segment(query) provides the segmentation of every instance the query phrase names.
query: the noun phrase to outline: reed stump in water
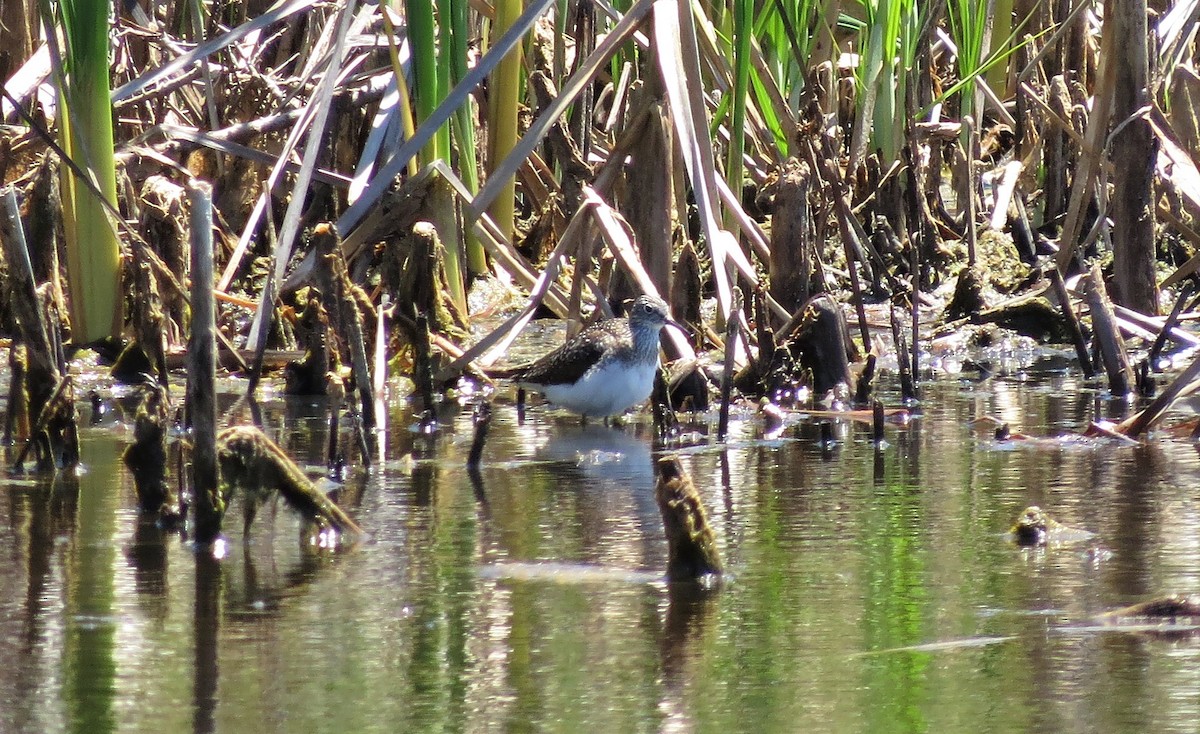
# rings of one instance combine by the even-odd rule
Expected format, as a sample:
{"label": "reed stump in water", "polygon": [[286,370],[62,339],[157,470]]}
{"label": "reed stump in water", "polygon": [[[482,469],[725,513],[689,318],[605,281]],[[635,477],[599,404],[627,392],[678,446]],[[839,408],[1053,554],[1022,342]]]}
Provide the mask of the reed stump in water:
{"label": "reed stump in water", "polygon": [[155,513],[163,523],[172,523],[178,519],[179,511],[176,498],[167,480],[167,437],[169,429],[169,400],[165,386],[149,381],[138,386],[137,393],[138,402],[134,422],[134,441],[125,450],[122,458],[132,475],[141,511],[145,513]]}
{"label": "reed stump in water", "polygon": [[361,528],[341,509],[318,489],[280,447],[255,426],[234,426],[221,431],[217,437],[217,453],[222,489],[223,513],[234,490],[239,487],[245,492],[245,505],[244,528],[248,530],[260,505],[273,488],[297,511],[320,526],[333,528],[339,532],[361,534]]}
{"label": "reed stump in water", "polygon": [[321,301],[321,292],[314,287],[310,287],[304,299],[304,307],[296,321],[297,337],[303,335],[305,352],[302,359],[290,361],[284,367],[285,395],[326,395],[326,376],[330,371],[337,372],[340,367],[340,356],[337,351],[335,339],[331,343],[329,331],[329,316]]}
{"label": "reed stump in water", "polygon": [[737,376],[735,385],[743,394],[773,396],[782,393],[795,393],[800,385],[807,384],[818,399],[843,384],[847,389],[854,383],[849,363],[855,347],[849,337],[845,317],[836,301],[827,294],[819,294],[809,299],[784,328],[785,335],[778,346],[768,350],[770,362],[754,361]]}
{"label": "reed stump in water", "polygon": [[683,470],[677,458],[669,456],[660,458],[656,466],[658,478],[655,492],[656,500],[662,516],[668,544],[668,563],[667,576],[669,581],[693,581],[706,576],[719,576],[723,570],[717,546],[715,533],[709,524],[702,500],[691,480]]}

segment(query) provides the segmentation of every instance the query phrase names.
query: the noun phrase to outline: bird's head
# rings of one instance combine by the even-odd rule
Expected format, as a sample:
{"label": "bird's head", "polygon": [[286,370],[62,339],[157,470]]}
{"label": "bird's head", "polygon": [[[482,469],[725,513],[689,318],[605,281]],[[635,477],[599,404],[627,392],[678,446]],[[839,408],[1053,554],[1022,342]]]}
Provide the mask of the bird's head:
{"label": "bird's head", "polygon": [[667,325],[673,326],[686,334],[686,330],[677,322],[671,318],[668,304],[660,298],[650,295],[643,295],[635,299],[629,313],[630,324],[633,329],[646,328],[651,328],[656,331]]}

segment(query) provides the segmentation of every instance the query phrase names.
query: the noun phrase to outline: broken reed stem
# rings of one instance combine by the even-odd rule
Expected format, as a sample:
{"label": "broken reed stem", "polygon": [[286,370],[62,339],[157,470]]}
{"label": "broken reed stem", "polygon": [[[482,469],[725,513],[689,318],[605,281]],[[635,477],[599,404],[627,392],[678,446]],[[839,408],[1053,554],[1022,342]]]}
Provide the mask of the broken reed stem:
{"label": "broken reed stem", "polygon": [[360,413],[362,424],[365,430],[373,429],[375,424],[373,386],[363,336],[361,319],[352,297],[346,288],[349,282],[346,272],[345,261],[338,245],[338,237],[330,224],[321,224],[314,228],[313,236],[314,248],[318,257],[325,260],[317,270],[321,289],[326,301],[326,308],[339,325],[343,342],[349,347],[352,368],[361,403]]}
{"label": "broken reed stem", "polygon": [[208,544],[219,538],[224,508],[218,486],[215,387],[216,374],[215,331],[215,303],[213,293],[212,189],[208,183],[192,181],[186,185],[190,207],[192,307],[191,330],[188,347],[186,400],[188,404],[193,436],[192,485],[196,509],[195,522],[197,543]]}
{"label": "broken reed stem", "polygon": [[1063,311],[1081,369],[1086,380],[1091,379],[1097,374],[1094,366],[1077,316],[1075,312],[1063,278],[1057,267],[1052,267],[1047,269],[1054,289]]}
{"label": "broken reed stem", "polygon": [[[1022,262],[1031,265],[1037,263],[1036,242],[1023,199],[1019,192],[1014,192],[1014,203],[1017,215],[1011,220],[1012,234],[1014,245]],[[1024,97],[1019,95],[1019,99]]]}
{"label": "broken reed stem", "polygon": [[881,448],[885,440],[885,435],[884,430],[886,417],[883,403],[876,399],[873,404],[872,418],[873,432],[873,441],[877,450]]}
{"label": "broken reed stem", "polygon": [[[254,351],[249,371],[246,395],[250,398],[254,395],[260,379],[269,333],[273,322],[277,287],[276,278],[267,278],[259,307],[269,309],[267,313],[263,315],[261,327],[254,335],[256,339],[255,343],[246,345]],[[272,254],[268,266],[268,272],[275,272],[274,258],[277,247],[277,239],[274,220],[269,205],[264,208],[266,245]]]}
{"label": "broken reed stem", "polygon": [[12,445],[16,437],[28,437],[30,433],[28,402],[26,387],[26,348],[24,344],[15,343],[10,345],[9,354],[10,377],[9,382],[9,392],[6,403],[7,407],[2,442],[6,445]]}
{"label": "broken reed stem", "polygon": [[474,433],[471,449],[467,461],[467,471],[477,503],[486,508],[488,504],[480,469],[481,459],[492,416],[491,401],[485,401],[476,404],[473,415]]}
{"label": "broken reed stem", "polygon": [[424,411],[431,411],[435,406],[432,371],[432,349],[428,316],[424,313],[417,314],[414,335],[414,364],[413,368],[416,391],[422,400]]}
{"label": "broken reed stem", "polygon": [[[340,418],[345,396],[345,388],[342,380],[332,373],[326,373],[326,395],[329,401],[330,413],[328,421],[327,466],[331,471],[337,469],[343,464],[339,446],[339,434]],[[366,466],[370,466],[369,460],[365,462]]]}
{"label": "broken reed stem", "polygon": [[30,449],[35,446],[39,437],[45,432],[50,421],[54,416],[55,411],[51,409],[54,404],[61,402],[64,394],[72,384],[72,379],[68,376],[59,381],[53,393],[45,402],[36,422],[21,450],[13,464],[15,468],[20,469],[26,458]]}
{"label": "broken reed stem", "polygon": [[913,295],[911,310],[912,323],[911,324],[911,343],[910,352],[911,372],[915,390],[919,390],[920,362],[919,331],[919,305],[916,290],[911,294]]}
{"label": "broken reed stem", "polygon": [[1196,291],[1195,281],[1188,281],[1181,288],[1171,312],[1164,323],[1148,353],[1147,360],[1150,370],[1157,371],[1155,364],[1171,331],[1175,326],[1186,302]]}
{"label": "broken reed stem", "polygon": [[755,312],[755,322],[758,346],[758,354],[756,360],[758,364],[758,372],[763,380],[769,372],[774,362],[776,350],[775,336],[770,326],[770,319],[771,315],[766,301],[767,295],[765,288],[760,285],[755,292],[754,304]]}
{"label": "broken reed stem", "polygon": [[732,293],[732,300],[730,314],[726,326],[724,364],[721,386],[721,403],[719,415],[718,441],[724,441],[727,434],[732,386],[738,337],[740,326],[740,312],[742,308],[743,299],[740,287],[734,286]]}
{"label": "broken reed stem", "polygon": [[1099,265],[1095,264],[1088,275],[1088,300],[1094,335],[1108,379],[1110,391],[1114,396],[1124,396],[1128,394],[1133,383],[1133,375],[1123,340],[1118,330],[1116,320],[1105,287]]}
{"label": "broken reed stem", "polygon": [[[926,226],[920,215],[920,210],[915,189],[917,179],[915,172],[912,172],[907,196],[910,213],[910,228],[917,231],[909,233],[910,267],[911,329],[912,347],[911,368],[914,380],[919,379],[920,370],[919,355],[920,329],[920,288],[922,281],[922,259],[919,255],[921,248],[919,244],[925,240]],[[864,350],[869,350],[869,345],[864,343]],[[906,147],[905,154],[910,152]]]}
{"label": "broken reed stem", "polygon": [[372,464],[372,444],[363,421],[359,417],[354,417],[353,421],[354,429],[354,433],[364,467],[370,468]]}
{"label": "broken reed stem", "polygon": [[877,356],[872,352],[867,355],[866,361],[857,381],[854,401],[857,406],[864,406],[869,403],[876,366],[877,360]]}
{"label": "broken reed stem", "polygon": [[831,451],[836,445],[836,439],[832,420],[824,420],[819,424],[820,432],[820,438],[819,443],[823,451]]}
{"label": "broken reed stem", "polygon": [[339,463],[338,459],[339,449],[339,425],[340,409],[334,406],[330,412],[328,420],[328,435],[326,449],[326,467],[332,470],[336,468]]}
{"label": "broken reed stem", "polygon": [[36,292],[36,283],[20,216],[19,207],[14,189],[9,185],[0,194],[0,241],[3,247],[5,259],[9,265],[8,274],[13,294],[11,305],[19,332],[19,341],[27,346],[27,383],[30,387],[29,396],[29,414],[39,415],[60,380],[54,350]]}
{"label": "broken reed stem", "polygon": [[373,385],[375,400],[376,425],[382,429],[386,429],[386,407],[385,398],[388,373],[387,360],[387,319],[391,310],[390,296],[384,292],[377,313],[377,319],[375,337],[375,352],[373,356]]}
{"label": "broken reed stem", "polygon": [[978,160],[980,143],[978,129],[973,118],[966,115],[961,122],[967,133],[967,144],[963,151],[965,161],[962,177],[965,202],[960,202],[965,217],[966,241],[968,253],[968,267],[975,267],[977,260],[977,250],[978,232],[976,220],[977,215],[976,206],[976,184],[974,178],[975,161]]}
{"label": "broken reed stem", "polygon": [[654,430],[654,436],[660,441],[668,436],[678,425],[678,420],[671,401],[670,390],[663,368],[659,367],[656,371],[651,396]]}
{"label": "broken reed stem", "polygon": [[918,401],[918,394],[910,368],[909,352],[899,320],[896,316],[895,309],[889,307],[890,322],[898,366],[903,401]]}
{"label": "broken reed stem", "polygon": [[472,443],[467,462],[467,469],[478,471],[492,416],[491,404],[487,400],[476,404],[473,415],[474,431]]}
{"label": "broken reed stem", "polygon": [[[818,154],[811,144],[808,149],[809,161],[814,170],[820,170],[833,186],[833,197],[850,280],[864,352],[869,350],[870,339],[861,284],[857,273],[855,253],[863,253],[863,246],[851,221],[854,215],[847,200],[849,194],[838,170],[827,161],[823,165],[821,161],[824,156]],[[826,155],[833,153],[826,144]],[[835,155],[828,160],[837,160]],[[868,267],[868,263],[861,263],[864,267]]]}
{"label": "broken reed stem", "polygon": [[[915,341],[918,336],[917,329],[919,318],[920,288],[923,281],[923,252],[932,252],[935,248],[935,244],[932,240],[932,228],[923,215],[920,197],[921,186],[913,149],[917,144],[910,136],[910,145],[901,150],[907,173],[907,185],[903,187],[906,214],[908,219],[908,234],[910,269],[910,289],[912,296],[912,302],[914,326],[913,337]],[[910,87],[909,97],[914,92]]]}
{"label": "broken reed stem", "polygon": [[1162,418],[1173,402],[1200,377],[1200,357],[1198,357],[1165,388],[1146,408],[1130,418],[1115,426],[1114,430],[1131,438],[1136,438],[1143,432]]}

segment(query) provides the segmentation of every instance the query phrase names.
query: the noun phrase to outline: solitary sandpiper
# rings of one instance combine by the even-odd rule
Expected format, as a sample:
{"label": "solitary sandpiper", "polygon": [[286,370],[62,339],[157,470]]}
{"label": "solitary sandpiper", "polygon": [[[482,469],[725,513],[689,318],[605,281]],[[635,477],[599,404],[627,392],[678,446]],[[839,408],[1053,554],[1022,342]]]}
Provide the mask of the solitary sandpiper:
{"label": "solitary sandpiper", "polygon": [[587,417],[608,418],[644,401],[650,396],[658,363],[660,329],[668,325],[683,328],[670,318],[667,304],[659,298],[643,294],[635,300],[627,318],[608,319],[592,325],[564,345],[517,372],[515,378],[520,386],[540,392],[552,403]]}

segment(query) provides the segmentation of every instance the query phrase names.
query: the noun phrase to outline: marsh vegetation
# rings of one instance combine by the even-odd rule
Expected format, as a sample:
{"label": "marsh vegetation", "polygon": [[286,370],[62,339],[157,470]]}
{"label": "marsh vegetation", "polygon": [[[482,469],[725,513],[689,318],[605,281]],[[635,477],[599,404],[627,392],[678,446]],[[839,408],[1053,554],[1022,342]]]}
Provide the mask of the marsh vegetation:
{"label": "marsh vegetation", "polygon": [[[24,579],[30,639],[64,639],[66,713],[0,698],[0,727],[111,728],[127,699],[91,695],[84,669],[113,670],[116,603],[160,605],[140,617],[168,626],[181,607],[165,566],[193,581],[194,730],[213,730],[239,694],[218,672],[249,616],[284,618],[277,642],[310,632],[285,606],[319,619],[323,601],[340,617],[316,660],[289,642],[277,654],[336,678],[325,662],[344,638],[354,676],[373,679],[364,661],[380,649],[408,662],[411,676],[380,675],[426,707],[403,720],[475,729],[493,698],[513,725],[607,722],[614,731],[680,722],[736,729],[742,703],[761,722],[823,721],[771,698],[772,681],[824,690],[838,722],[868,730],[923,727],[891,713],[934,710],[905,698],[931,682],[921,656],[981,647],[956,669],[969,681],[992,647],[1030,638],[1039,608],[1067,623],[1179,589],[1195,560],[1171,543],[1193,530],[1195,419],[1181,413],[1200,373],[1195,331],[1200,203],[1196,2],[1036,0],[447,0],[91,3],[80,0],[6,0],[0,10],[0,331],[8,340],[7,465],[26,471],[3,503],[27,562],[0,567],[0,579]],[[659,295],[684,329],[663,332],[663,378],[646,409],[617,428],[577,424],[541,405],[514,421],[509,377],[594,321],[620,316],[639,294]],[[1022,508],[1039,506],[1080,533],[1086,548],[1052,542],[1021,550],[1001,537]],[[888,694],[851,712],[835,701],[859,682],[795,675],[799,659],[826,669],[863,652],[852,667]],[[582,654],[606,669],[598,697],[567,679],[559,706],[551,683]],[[572,626],[576,607],[609,650],[575,639],[560,659],[543,620]],[[753,702],[712,695],[705,668],[739,671],[742,640],[752,680],[718,679]],[[363,712],[338,710],[365,728],[398,720],[377,690]],[[1024,659],[1023,649],[1002,652],[1006,671],[1051,670],[1079,680],[1078,668]],[[825,638],[814,655],[779,631],[809,624]],[[40,605],[56,574],[66,576],[64,616]],[[110,574],[118,544],[128,547],[134,590]],[[1189,489],[1169,519],[1153,512],[1176,484]],[[954,710],[969,718],[987,708],[964,687]],[[1051,685],[1034,720],[1061,725]],[[270,489],[300,508],[302,519],[276,517]],[[243,503],[244,528],[221,526],[227,502]],[[832,619],[862,624],[867,643],[838,634]],[[635,683],[620,678],[622,651],[641,663]],[[1057,586],[1049,577],[1067,555],[1078,568]],[[285,547],[287,572],[255,554]],[[697,586],[690,577],[723,571],[733,581]],[[1097,633],[1055,638],[1056,652]],[[374,621],[413,614],[396,632]],[[79,546],[56,560],[55,537]],[[183,560],[171,542],[199,541]],[[1090,721],[1109,731],[1121,712]],[[298,701],[266,696],[283,713]],[[94,565],[77,548],[101,546]]]}

